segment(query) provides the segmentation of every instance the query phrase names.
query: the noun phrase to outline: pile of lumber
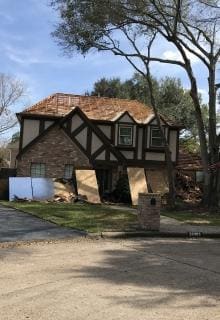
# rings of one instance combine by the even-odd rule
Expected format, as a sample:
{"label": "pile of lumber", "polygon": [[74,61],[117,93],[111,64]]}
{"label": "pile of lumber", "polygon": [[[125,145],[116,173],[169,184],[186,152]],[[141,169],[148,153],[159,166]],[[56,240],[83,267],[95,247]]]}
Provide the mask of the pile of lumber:
{"label": "pile of lumber", "polygon": [[54,182],[54,196],[53,201],[56,202],[65,202],[70,203],[75,201],[76,195],[74,191],[73,184],[71,180],[60,179],[56,179]]}
{"label": "pile of lumber", "polygon": [[191,176],[178,172],[176,175],[176,187],[177,197],[185,201],[194,203],[200,201],[202,198],[202,193],[201,186],[200,186],[193,180]]}

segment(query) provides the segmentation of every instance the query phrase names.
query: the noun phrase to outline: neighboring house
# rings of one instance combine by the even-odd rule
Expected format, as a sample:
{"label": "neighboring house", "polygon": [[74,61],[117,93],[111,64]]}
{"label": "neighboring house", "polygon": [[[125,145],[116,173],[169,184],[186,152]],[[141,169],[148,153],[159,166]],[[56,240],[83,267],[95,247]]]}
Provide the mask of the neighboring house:
{"label": "neighboring house", "polygon": [[192,179],[197,183],[202,183],[204,180],[204,176],[202,162],[201,158],[199,154],[200,153],[191,153],[187,150],[180,146],[179,151],[178,162],[176,165],[176,170],[186,175],[191,176]]}
{"label": "neighboring house", "polygon": [[16,160],[17,162],[16,158],[18,154],[19,150],[19,141],[14,141],[16,142],[12,142],[7,145],[8,153],[8,160],[9,168],[16,168]]}
{"label": "neighboring house", "polygon": [[[157,174],[165,172],[165,157],[164,148],[152,109],[135,100],[116,99],[56,93],[25,110],[17,115],[21,125],[21,133],[19,153],[17,157],[17,176],[25,176],[58,178],[62,177],[71,178],[75,168],[92,168],[96,170],[98,180],[102,192],[112,191],[119,176],[128,166],[145,168],[149,172]],[[170,145],[172,160],[175,165],[178,158],[178,146],[180,126],[161,117],[163,123],[164,131]]]}

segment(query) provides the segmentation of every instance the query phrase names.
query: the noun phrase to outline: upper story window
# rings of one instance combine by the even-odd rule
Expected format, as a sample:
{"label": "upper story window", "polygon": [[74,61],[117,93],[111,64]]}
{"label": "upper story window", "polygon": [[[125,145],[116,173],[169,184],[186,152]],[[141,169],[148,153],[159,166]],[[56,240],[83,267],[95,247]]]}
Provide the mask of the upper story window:
{"label": "upper story window", "polygon": [[133,126],[123,125],[119,125],[119,139],[118,143],[119,145],[130,146],[133,144]]}
{"label": "upper story window", "polygon": [[158,127],[151,127],[151,138],[150,143],[151,147],[163,147],[164,145],[160,130],[159,129]]}
{"label": "upper story window", "polygon": [[46,173],[46,165],[43,163],[32,163],[31,166],[31,177],[45,177]]}
{"label": "upper story window", "polygon": [[64,178],[67,179],[71,179],[73,176],[73,170],[74,168],[72,164],[66,164],[64,170]]}

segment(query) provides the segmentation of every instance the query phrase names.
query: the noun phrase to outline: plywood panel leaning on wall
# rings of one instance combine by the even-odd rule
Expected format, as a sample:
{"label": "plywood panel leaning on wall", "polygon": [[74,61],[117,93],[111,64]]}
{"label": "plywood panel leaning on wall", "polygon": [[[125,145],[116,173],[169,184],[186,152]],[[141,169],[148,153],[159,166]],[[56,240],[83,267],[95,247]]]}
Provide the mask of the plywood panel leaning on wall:
{"label": "plywood panel leaning on wall", "polygon": [[169,191],[168,184],[168,182],[166,172],[165,170],[154,170],[150,169],[152,170],[146,170],[146,174],[147,180],[151,188],[154,193],[159,193],[163,195]]}
{"label": "plywood panel leaning on wall", "polygon": [[99,194],[98,187],[95,170],[76,170],[76,178],[77,184],[78,194],[82,196],[86,196],[86,198],[89,202],[94,203],[100,203],[100,198]]}
{"label": "plywood panel leaning on wall", "polygon": [[131,197],[133,206],[138,204],[138,197],[139,193],[148,193],[147,183],[146,180],[144,168],[137,168],[129,167],[127,169],[129,182]]}

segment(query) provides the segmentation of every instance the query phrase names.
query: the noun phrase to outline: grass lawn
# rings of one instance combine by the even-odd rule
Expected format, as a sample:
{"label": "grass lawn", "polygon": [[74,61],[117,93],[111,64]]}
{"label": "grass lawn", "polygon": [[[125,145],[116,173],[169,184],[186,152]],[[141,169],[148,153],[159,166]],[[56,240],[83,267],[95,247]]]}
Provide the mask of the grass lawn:
{"label": "grass lawn", "polygon": [[216,226],[220,226],[220,213],[211,214],[207,212],[196,212],[195,210],[179,211],[174,211],[162,210],[162,215],[178,220],[187,224],[196,225],[205,225]]}
{"label": "grass lawn", "polygon": [[74,203],[75,204],[61,203],[55,203],[33,202],[13,202],[1,201],[1,203],[24,211],[32,214],[44,219],[62,226],[74,228],[91,232],[118,231],[133,231],[138,229],[137,216],[128,211],[109,208],[103,205],[97,205]]}

